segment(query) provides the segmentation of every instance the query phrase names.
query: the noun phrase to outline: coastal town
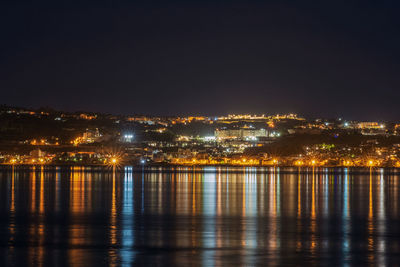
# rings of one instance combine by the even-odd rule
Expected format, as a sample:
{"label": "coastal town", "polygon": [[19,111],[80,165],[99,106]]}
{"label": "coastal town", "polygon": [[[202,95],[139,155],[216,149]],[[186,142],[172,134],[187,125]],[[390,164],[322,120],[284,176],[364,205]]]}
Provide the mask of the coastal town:
{"label": "coastal town", "polygon": [[31,109],[6,106],[0,106],[0,164],[8,164],[39,165],[43,164],[56,165],[178,165],[235,165],[258,166],[321,166],[400,167],[400,122],[380,121],[356,121],[339,118],[328,119],[320,118],[309,119],[296,114],[252,115],[248,114],[219,116],[172,116],[118,115],[89,112],[63,112],[49,108]]}

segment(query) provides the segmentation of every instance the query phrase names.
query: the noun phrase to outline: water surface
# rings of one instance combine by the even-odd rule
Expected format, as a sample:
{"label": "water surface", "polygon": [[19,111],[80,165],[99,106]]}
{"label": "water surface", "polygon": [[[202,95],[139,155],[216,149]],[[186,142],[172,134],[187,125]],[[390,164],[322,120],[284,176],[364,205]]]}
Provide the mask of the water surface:
{"label": "water surface", "polygon": [[365,173],[352,174],[344,169],[334,173],[327,169],[316,172],[288,173],[282,170],[243,168],[206,168],[204,172],[185,169],[179,172],[136,173],[127,168],[122,173],[102,172],[88,172],[81,168],[69,171],[58,169],[49,171],[39,168],[28,171],[19,170],[0,172],[0,260],[1,266],[152,266],[229,266],[308,265],[345,266],[356,265],[392,265],[400,263],[400,235],[399,176],[380,170],[371,174]]}

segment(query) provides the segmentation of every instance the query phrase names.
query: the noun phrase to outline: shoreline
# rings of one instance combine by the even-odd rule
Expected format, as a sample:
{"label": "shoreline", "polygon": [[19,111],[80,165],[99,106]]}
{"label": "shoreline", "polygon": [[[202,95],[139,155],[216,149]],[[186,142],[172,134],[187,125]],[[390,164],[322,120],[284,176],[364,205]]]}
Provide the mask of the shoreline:
{"label": "shoreline", "polygon": [[391,167],[377,166],[373,167],[363,166],[353,166],[349,167],[343,166],[293,166],[273,166],[251,165],[180,165],[170,164],[156,165],[152,164],[144,165],[122,165],[118,166],[104,165],[97,165],[89,164],[85,165],[59,164],[0,164],[0,172],[15,171],[40,171],[51,172],[55,171],[66,172],[113,172],[122,173],[126,172],[165,173],[216,173],[220,172],[237,173],[249,172],[252,173],[276,173],[299,174],[307,173],[328,174],[342,174],[346,173],[350,174],[377,173],[393,174],[400,175],[400,167]]}

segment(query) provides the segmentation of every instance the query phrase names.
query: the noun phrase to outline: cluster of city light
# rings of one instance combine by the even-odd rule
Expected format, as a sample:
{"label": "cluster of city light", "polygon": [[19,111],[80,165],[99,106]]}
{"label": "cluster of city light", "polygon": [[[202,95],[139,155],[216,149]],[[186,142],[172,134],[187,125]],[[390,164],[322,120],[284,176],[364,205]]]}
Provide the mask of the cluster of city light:
{"label": "cluster of city light", "polygon": [[280,115],[282,114],[271,115],[269,116],[264,114],[260,115],[250,114],[230,114],[227,116],[222,116],[217,118],[217,120],[245,120],[243,119],[260,120],[268,119],[279,120],[289,119],[300,120],[304,120],[304,119],[297,116],[297,114],[286,114]]}
{"label": "cluster of city light", "polygon": [[[219,159],[201,159],[179,158],[173,159],[172,163],[176,164],[189,165],[208,165],[212,164],[219,165],[217,164],[240,165],[267,166],[281,166],[314,167],[327,167],[332,165],[327,164],[328,160],[312,159],[306,159],[298,160],[287,162],[278,158],[274,158],[263,160],[252,158],[244,158],[236,159],[225,158]],[[342,160],[340,166],[347,167],[351,167],[355,166],[362,167],[377,167],[382,165],[378,160],[369,159],[364,162],[360,162],[357,164],[352,161],[348,160]],[[395,163],[395,167],[400,167],[400,161]]]}
{"label": "cluster of city light", "polygon": [[304,162],[300,160],[296,160],[298,161],[295,161],[295,165],[298,166],[303,166]]}
{"label": "cluster of city light", "polygon": [[9,164],[13,164],[11,165],[18,164],[43,164],[47,163],[47,160],[43,158],[34,158],[29,161],[26,161],[22,162],[16,159],[17,158],[12,158],[9,160]]}
{"label": "cluster of city light", "polygon": [[[279,157],[266,158],[244,157],[237,158],[223,157],[213,157],[204,155],[200,157],[174,158],[170,159],[172,164],[191,165],[233,165],[266,166],[286,166],[309,167],[325,167],[332,166],[355,167],[375,167],[386,166],[382,160],[376,158],[350,159],[342,159],[339,164],[329,164],[327,159],[313,158],[305,158],[294,160],[289,160]],[[28,159],[23,159],[17,156],[8,159],[4,164],[16,165],[21,164],[31,164],[33,165],[52,164],[52,157],[40,157]],[[118,166],[123,165],[122,154],[110,154],[104,156],[101,163],[105,165],[114,166]],[[395,159],[390,166],[396,167],[400,167],[400,160]],[[142,157],[139,161],[143,166],[148,160]]]}

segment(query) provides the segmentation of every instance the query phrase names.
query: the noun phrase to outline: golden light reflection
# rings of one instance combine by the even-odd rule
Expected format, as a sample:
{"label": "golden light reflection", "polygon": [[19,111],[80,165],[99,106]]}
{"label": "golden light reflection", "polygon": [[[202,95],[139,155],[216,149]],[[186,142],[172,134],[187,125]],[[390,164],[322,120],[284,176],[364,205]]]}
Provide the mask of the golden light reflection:
{"label": "golden light reflection", "polygon": [[110,227],[110,231],[111,245],[114,246],[117,244],[117,224],[116,226],[117,221],[117,217],[116,198],[116,176],[115,172],[113,172],[112,177],[112,197],[111,208]]}
{"label": "golden light reflection", "polygon": [[13,166],[12,170],[11,185],[11,205],[10,210],[11,214],[14,214],[15,210],[15,171]]}
{"label": "golden light reflection", "polygon": [[297,181],[298,188],[297,197],[298,195],[297,202],[298,207],[297,211],[297,215],[299,219],[301,215],[301,179],[300,172],[299,170],[298,177],[298,183]]}
{"label": "golden light reflection", "polygon": [[315,186],[316,182],[317,176],[316,178],[314,171],[312,174],[312,180],[311,199],[312,197],[311,204],[311,233],[310,250],[312,254],[315,254],[316,250],[316,243],[317,245],[316,238],[316,184]]}
{"label": "golden light reflection", "polygon": [[373,213],[373,202],[372,185],[373,181],[372,180],[372,171],[370,171],[369,188],[369,203],[368,222],[368,247],[369,255],[368,257],[371,262],[373,262],[374,258],[374,252],[373,254],[374,246],[374,240],[373,236],[374,232]]}
{"label": "golden light reflection", "polygon": [[9,240],[10,248],[10,253],[13,253],[14,247],[15,233],[16,229],[15,220],[15,174],[14,165],[12,169],[11,184],[11,196],[10,215],[10,221],[9,230],[10,236]]}
{"label": "golden light reflection", "polygon": [[31,189],[32,187],[31,194],[31,202],[30,200],[31,206],[31,213],[35,213],[36,201],[36,171],[34,166],[31,173],[32,177],[31,182]]}
{"label": "golden light reflection", "polygon": [[39,193],[40,191],[39,202],[39,213],[42,214],[44,213],[44,202],[45,204],[44,195],[44,173],[43,166],[41,166],[40,173],[40,186]]}

